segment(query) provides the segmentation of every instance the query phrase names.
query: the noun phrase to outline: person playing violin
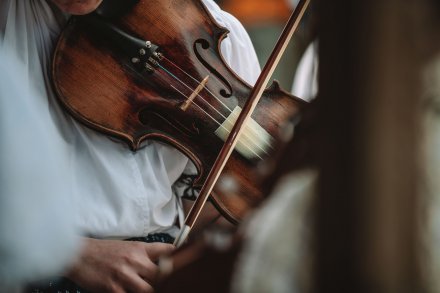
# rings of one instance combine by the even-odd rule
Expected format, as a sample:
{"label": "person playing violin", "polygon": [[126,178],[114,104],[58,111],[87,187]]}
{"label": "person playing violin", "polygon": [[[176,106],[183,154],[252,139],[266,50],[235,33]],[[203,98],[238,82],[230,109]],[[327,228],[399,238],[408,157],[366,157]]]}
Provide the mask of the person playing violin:
{"label": "person playing violin", "polygon": [[[153,141],[146,141],[138,152],[133,152],[124,144],[85,127],[74,120],[61,109],[56,100],[49,76],[51,57],[57,38],[70,15],[89,13],[96,9],[102,0],[2,0],[0,4],[0,31],[2,42],[0,55],[4,49],[15,53],[28,74],[23,80],[24,86],[32,85],[43,99],[37,102],[42,105],[40,115],[48,128],[55,129],[48,139],[64,151],[59,163],[66,164],[69,171],[69,181],[65,194],[57,195],[71,197],[76,215],[73,221],[82,238],[81,252],[64,275],[85,290],[92,292],[152,292],[157,268],[155,263],[160,255],[168,253],[173,249],[172,242],[178,231],[178,226],[182,221],[184,211],[178,188],[172,188],[184,172],[195,172],[186,157],[172,147]],[[237,74],[250,84],[254,83],[260,71],[259,65],[251,42],[242,25],[231,15],[223,11],[211,0],[202,0],[204,4],[219,24],[229,29],[230,33],[222,44],[222,52],[226,61]],[[41,175],[45,174],[45,166],[36,166]],[[121,241],[130,238],[135,241]]]}

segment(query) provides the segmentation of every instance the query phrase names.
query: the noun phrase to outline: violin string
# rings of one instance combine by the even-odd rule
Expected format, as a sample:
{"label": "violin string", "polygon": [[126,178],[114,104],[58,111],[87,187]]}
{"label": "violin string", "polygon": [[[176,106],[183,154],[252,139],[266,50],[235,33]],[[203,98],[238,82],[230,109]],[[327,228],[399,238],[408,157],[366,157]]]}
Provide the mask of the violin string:
{"label": "violin string", "polygon": [[[222,128],[228,133],[230,133],[231,132],[227,129],[218,121],[208,113],[194,101],[193,100],[192,104],[196,105],[201,111],[211,119],[218,125]],[[243,145],[247,148],[256,156],[261,160],[262,160],[262,157],[253,150],[246,142],[242,141]],[[187,96],[182,92],[178,89],[172,85],[170,85],[171,87],[183,96],[188,99],[188,96]]]}
{"label": "violin string", "polygon": [[[205,99],[199,94],[195,95],[197,96],[216,112],[229,124],[233,127],[233,123],[226,117],[214,106]],[[161,65],[159,63],[159,66],[164,72],[168,74],[188,89],[193,92],[194,90],[188,85],[168,70]],[[249,135],[246,131],[242,134],[247,137],[253,144],[263,152],[266,154],[268,154],[266,150],[261,147],[260,144],[256,143]],[[262,141],[263,143],[268,145],[269,147],[273,149],[272,145],[267,141],[263,140]],[[249,131],[253,132],[253,128],[249,127]],[[193,80],[197,82],[196,78],[192,78]],[[189,98],[185,95],[183,96],[187,99]],[[218,97],[213,96],[218,100],[219,101]],[[208,90],[204,85],[204,89]],[[200,106],[196,104],[199,108],[200,108]],[[213,95],[212,92],[211,95]],[[230,110],[229,107],[228,110]],[[230,131],[227,132],[230,133]],[[220,102],[223,104],[221,101]],[[206,113],[204,110],[203,111]]]}
{"label": "violin string", "polygon": [[[195,89],[192,88],[176,76],[168,70],[159,64],[159,67],[172,77],[192,92],[194,92]],[[206,100],[198,94],[196,95],[198,96],[209,106],[223,118],[226,120],[227,120],[227,116],[226,118],[216,107],[211,104]],[[205,86],[204,88],[206,88]]]}
{"label": "violin string", "polygon": [[[163,58],[180,71],[189,77],[189,78],[198,83],[201,83],[196,78],[192,76],[188,73],[173,62],[164,56],[163,57]],[[232,109],[231,109],[225,104],[213,93],[207,88],[205,88],[208,93],[213,97],[224,107],[231,112],[232,112]]]}
{"label": "violin string", "polygon": [[[180,67],[176,64],[164,56],[163,55],[163,59],[169,62],[169,63],[180,71],[191,79],[199,84],[201,81],[198,80]],[[215,94],[211,92],[208,88],[204,87],[205,90],[214,98],[224,107],[231,113],[232,113],[232,109],[231,109],[218,98]],[[262,141],[266,144],[273,150],[274,149],[272,145],[267,141]],[[261,150],[267,154],[267,152],[260,147]],[[232,121],[227,120],[231,125],[232,125]],[[199,95],[201,99],[205,100],[204,98]],[[183,81],[178,80],[184,85]],[[211,107],[216,108],[214,106],[210,105]],[[252,131],[252,128],[250,128],[250,131]],[[221,116],[226,119],[223,115]],[[251,141],[252,139],[248,137]]]}

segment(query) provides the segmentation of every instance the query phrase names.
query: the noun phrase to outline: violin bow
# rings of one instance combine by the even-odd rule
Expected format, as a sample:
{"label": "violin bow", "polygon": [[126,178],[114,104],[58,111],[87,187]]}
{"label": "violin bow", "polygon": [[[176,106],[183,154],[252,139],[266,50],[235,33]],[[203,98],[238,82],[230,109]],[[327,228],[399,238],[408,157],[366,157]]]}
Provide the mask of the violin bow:
{"label": "violin bow", "polygon": [[222,148],[211,170],[208,175],[206,180],[200,191],[198,196],[186,218],[183,226],[174,242],[175,247],[179,247],[184,243],[187,238],[216,183],[228,160],[233,151],[238,140],[248,120],[253,112],[263,93],[291,38],[298,27],[301,20],[311,0],[300,0],[294,11],[289,19],[272,52],[248,98],[236,122]]}

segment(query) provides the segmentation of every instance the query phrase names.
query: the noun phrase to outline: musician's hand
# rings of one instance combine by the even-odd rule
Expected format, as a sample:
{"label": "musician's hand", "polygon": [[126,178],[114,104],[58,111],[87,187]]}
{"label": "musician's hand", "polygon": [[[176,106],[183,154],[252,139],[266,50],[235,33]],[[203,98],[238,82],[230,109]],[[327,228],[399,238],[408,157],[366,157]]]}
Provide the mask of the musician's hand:
{"label": "musician's hand", "polygon": [[173,245],[161,243],[148,243],[113,240],[98,240],[86,238],[82,253],[67,275],[67,277],[85,289],[94,292],[153,292],[153,286],[157,276],[157,267],[154,262],[158,260],[159,256],[170,253],[174,249]]}
{"label": "musician's hand", "polygon": [[51,0],[63,11],[72,14],[81,15],[89,13],[95,10],[99,5],[102,1],[103,0]]}

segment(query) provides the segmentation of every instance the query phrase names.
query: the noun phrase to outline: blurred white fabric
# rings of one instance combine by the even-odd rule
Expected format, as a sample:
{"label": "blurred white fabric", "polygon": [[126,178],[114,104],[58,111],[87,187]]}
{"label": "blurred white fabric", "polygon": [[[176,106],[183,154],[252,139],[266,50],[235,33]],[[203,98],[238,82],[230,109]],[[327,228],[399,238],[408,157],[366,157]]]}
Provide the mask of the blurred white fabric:
{"label": "blurred white fabric", "polygon": [[72,175],[68,147],[61,139],[56,136],[57,130],[45,121],[45,116],[41,114],[47,111],[47,99],[34,88],[29,79],[28,72],[20,61],[3,49],[0,55],[0,215],[0,287],[4,288],[26,280],[38,278],[61,270],[64,264],[74,256],[79,242],[74,227],[74,212],[69,195]]}
{"label": "blurred white fabric", "polygon": [[301,59],[299,63],[295,74],[291,92],[296,96],[307,101],[311,101],[312,99],[316,97],[318,90],[318,84],[317,80],[318,76],[318,56],[317,52],[318,46],[318,41],[314,41],[308,46]]}
{"label": "blurred white fabric", "polygon": [[424,164],[422,166],[423,175],[421,185],[421,190],[426,196],[426,201],[427,225],[423,226],[423,238],[426,250],[424,254],[426,266],[427,280],[431,292],[440,292],[440,280],[438,277],[440,273],[440,251],[439,247],[440,239],[440,182],[439,178],[440,172],[440,53],[429,63],[424,72],[424,99],[422,117],[424,138],[422,146],[422,157]]}
{"label": "blurred white fabric", "polygon": [[311,253],[311,233],[312,229],[311,208],[316,189],[317,172],[313,170],[304,170],[288,174],[282,177],[271,195],[263,205],[252,214],[245,226],[245,235],[243,248],[235,267],[232,285],[232,293],[257,293],[272,292],[283,293],[310,292],[309,278],[312,264]]}

